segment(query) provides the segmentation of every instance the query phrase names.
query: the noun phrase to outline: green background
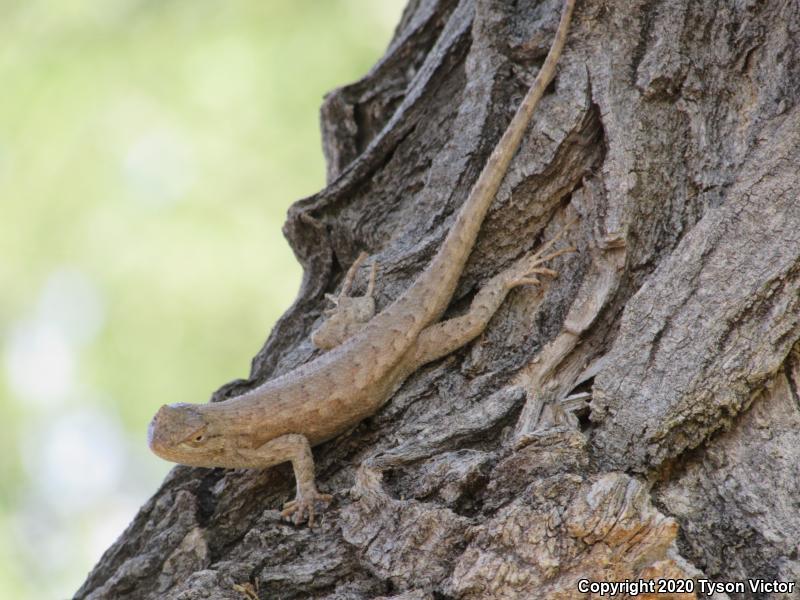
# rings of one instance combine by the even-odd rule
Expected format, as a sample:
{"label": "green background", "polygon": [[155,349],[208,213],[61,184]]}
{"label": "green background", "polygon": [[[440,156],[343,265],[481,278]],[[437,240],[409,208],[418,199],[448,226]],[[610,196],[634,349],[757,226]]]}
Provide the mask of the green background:
{"label": "green background", "polygon": [[298,290],[300,270],[280,231],[289,202],[317,191],[324,183],[324,165],[320,147],[318,112],[323,93],[361,77],[381,54],[401,13],[403,0],[22,0],[0,0],[0,348],[3,364],[0,373],[0,597],[18,599],[71,597],[103,550],[114,540],[171,467],[148,452],[144,433],[154,411],[164,402],[204,402],[220,384],[248,374],[249,362]]}

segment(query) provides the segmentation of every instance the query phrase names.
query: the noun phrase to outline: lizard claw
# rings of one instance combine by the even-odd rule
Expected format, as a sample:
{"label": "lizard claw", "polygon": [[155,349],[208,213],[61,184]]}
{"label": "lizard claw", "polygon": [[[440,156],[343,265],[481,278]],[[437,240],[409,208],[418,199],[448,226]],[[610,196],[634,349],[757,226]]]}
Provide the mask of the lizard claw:
{"label": "lizard claw", "polygon": [[301,524],[307,520],[309,528],[313,528],[316,511],[316,505],[319,503],[323,505],[320,510],[324,510],[331,501],[333,497],[332,495],[320,493],[315,490],[312,492],[308,492],[284,504],[281,516],[297,525]]}

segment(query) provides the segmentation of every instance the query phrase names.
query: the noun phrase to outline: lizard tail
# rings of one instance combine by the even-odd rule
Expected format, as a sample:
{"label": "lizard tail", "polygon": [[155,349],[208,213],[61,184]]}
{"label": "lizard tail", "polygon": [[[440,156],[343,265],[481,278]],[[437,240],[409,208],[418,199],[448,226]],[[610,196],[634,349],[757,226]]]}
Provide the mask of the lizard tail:
{"label": "lizard tail", "polygon": [[429,322],[439,318],[446,308],[454,291],[463,268],[472,249],[485,216],[498,190],[521,141],[534,112],[547,87],[553,79],[556,65],[566,41],[568,28],[576,0],[564,0],[560,22],[553,42],[545,60],[534,81],[473,186],[467,199],[458,212],[456,219],[441,247],[427,268],[407,292],[406,297],[418,306],[425,305],[427,314],[420,320]]}

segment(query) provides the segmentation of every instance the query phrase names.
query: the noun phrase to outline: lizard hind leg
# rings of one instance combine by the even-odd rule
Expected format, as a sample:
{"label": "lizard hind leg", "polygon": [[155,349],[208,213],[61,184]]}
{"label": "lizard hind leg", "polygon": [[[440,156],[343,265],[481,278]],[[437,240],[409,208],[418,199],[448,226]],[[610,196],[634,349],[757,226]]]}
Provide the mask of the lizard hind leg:
{"label": "lizard hind leg", "polygon": [[415,368],[444,356],[467,343],[482,333],[510,290],[514,287],[541,283],[533,275],[557,276],[559,272],[542,266],[548,261],[563,254],[574,252],[574,248],[569,247],[545,254],[561,234],[535,252],[524,256],[489,280],[476,294],[467,313],[432,325],[423,330],[418,338],[412,360]]}
{"label": "lizard hind leg", "polygon": [[329,350],[341,344],[362,329],[371,319],[375,313],[375,302],[373,296],[377,264],[373,261],[367,290],[363,296],[353,296],[349,295],[357,270],[368,256],[363,251],[349,269],[345,277],[340,294],[335,296],[326,293],[326,298],[332,303],[333,307],[325,311],[327,318],[322,324],[312,335],[312,342],[320,349]]}

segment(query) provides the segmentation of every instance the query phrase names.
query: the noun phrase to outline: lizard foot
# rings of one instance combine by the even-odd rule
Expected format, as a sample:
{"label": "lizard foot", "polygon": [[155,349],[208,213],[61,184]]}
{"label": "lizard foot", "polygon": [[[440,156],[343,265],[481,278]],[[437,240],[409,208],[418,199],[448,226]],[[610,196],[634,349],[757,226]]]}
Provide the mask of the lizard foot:
{"label": "lizard foot", "polygon": [[569,247],[551,253],[546,255],[542,255],[542,251],[530,254],[522,258],[506,272],[506,279],[505,284],[508,289],[523,285],[535,285],[541,283],[534,275],[542,275],[552,277],[556,277],[559,273],[552,269],[547,268],[541,265],[546,262],[563,254],[574,252],[575,248]]}
{"label": "lizard foot", "polygon": [[[314,490],[299,496],[295,499],[284,504],[281,516],[297,525],[301,524],[307,520],[309,528],[313,528],[315,516],[319,512],[323,511],[332,500],[333,496],[330,494],[324,494]],[[323,505],[317,510],[317,504]]]}

